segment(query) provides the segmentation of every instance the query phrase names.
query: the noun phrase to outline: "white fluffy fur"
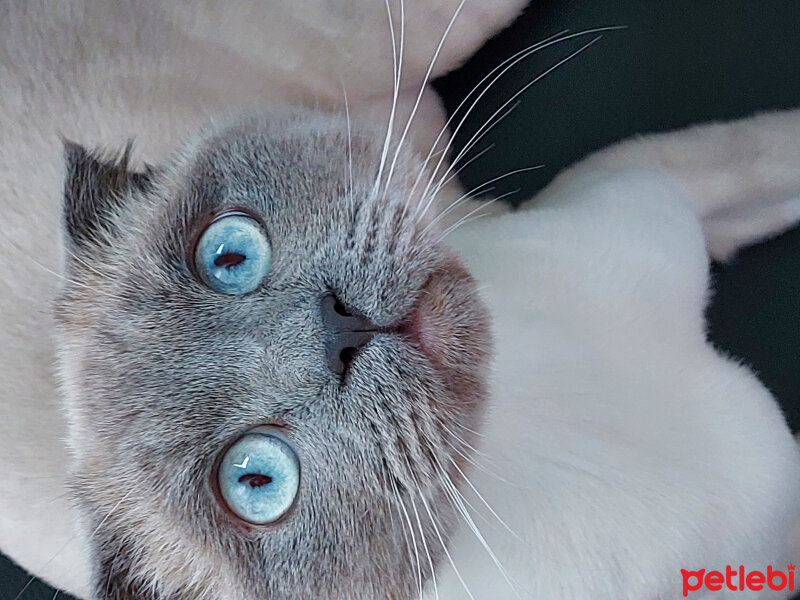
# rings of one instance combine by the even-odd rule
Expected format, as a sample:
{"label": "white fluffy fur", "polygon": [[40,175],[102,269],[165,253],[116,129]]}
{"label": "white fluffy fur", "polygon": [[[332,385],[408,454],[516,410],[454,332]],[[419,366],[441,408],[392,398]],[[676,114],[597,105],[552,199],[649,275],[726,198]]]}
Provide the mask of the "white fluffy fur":
{"label": "white fluffy fur", "polygon": [[[800,220],[800,112],[788,112],[625,142],[593,156],[559,176],[534,202],[531,209],[464,226],[452,238],[484,286],[498,342],[491,410],[472,481],[487,503],[473,496],[474,520],[486,546],[465,526],[454,546],[453,560],[466,586],[451,567],[439,580],[441,599],[468,598],[467,586],[475,599],[552,598],[571,600],[673,599],[682,597],[681,569],[725,570],[725,565],[765,570],[768,563],[785,570],[789,561],[800,561],[800,549],[788,547],[787,535],[800,512],[800,454],[772,397],[748,369],[716,352],[706,340],[703,313],[709,289],[707,248],[728,256],[738,247],[773,234]],[[774,598],[774,592],[722,592],[706,592],[708,598]],[[507,572],[494,567],[487,546]]]}
{"label": "white fluffy fur", "polygon": [[[799,508],[800,457],[771,397],[748,370],[718,355],[705,341],[702,312],[708,289],[705,237],[713,252],[728,256],[736,247],[782,229],[796,219],[800,182],[800,117],[794,113],[630,143],[592,158],[555,182],[531,210],[464,226],[451,236],[485,286],[498,344],[491,412],[471,481],[515,535],[506,531],[479,498],[471,498],[475,523],[522,597],[567,600],[673,599],[680,596],[680,570],[744,564],[751,569],[772,561],[785,566],[783,538]],[[288,101],[340,108],[343,80],[352,108],[386,118],[391,94],[391,46],[382,2],[265,3],[252,0],[194,3],[11,0],[0,7],[0,232],[6,252],[0,308],[0,472],[0,548],[43,579],[81,595],[87,590],[84,555],[70,543],[72,515],[64,497],[64,430],[52,377],[49,304],[58,283],[62,247],[58,225],[62,164],[58,132],[88,145],[118,145],[135,135],[139,157],[154,162],[209,115],[262,102]],[[459,2],[407,0],[407,50],[399,122],[404,124],[434,48]],[[521,7],[519,0],[467,1],[435,73],[454,66]],[[517,597],[476,537],[465,526],[453,548],[453,561],[477,600]],[[423,149],[442,123],[438,103],[425,94],[416,137]],[[468,597],[453,569],[446,567],[437,580],[441,600]]]}

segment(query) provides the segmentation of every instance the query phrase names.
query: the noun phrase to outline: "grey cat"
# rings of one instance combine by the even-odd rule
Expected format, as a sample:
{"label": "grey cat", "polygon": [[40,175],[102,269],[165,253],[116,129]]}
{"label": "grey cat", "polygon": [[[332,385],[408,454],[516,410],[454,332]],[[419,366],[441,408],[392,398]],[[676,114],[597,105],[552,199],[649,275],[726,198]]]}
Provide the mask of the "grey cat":
{"label": "grey cat", "polygon": [[[66,442],[68,428],[56,379],[53,302],[65,277],[68,244],[61,217],[65,169],[61,137],[77,140],[89,148],[120,148],[128,138],[136,137],[136,157],[158,165],[192,132],[221,114],[240,114],[255,107],[307,106],[376,123],[384,140],[387,129],[393,129],[395,147],[407,122],[407,145],[413,137],[425,152],[444,125],[443,111],[427,80],[454,67],[521,9],[523,0],[495,0],[481,3],[447,0],[433,6],[421,1],[374,3],[355,0],[333,3],[322,0],[277,3],[252,0],[226,2],[182,0],[166,3],[153,0],[8,0],[0,4],[0,238],[15,259],[8,263],[0,298],[0,467],[5,479],[0,491],[0,548],[22,566],[56,586],[81,597],[90,594],[87,550],[75,541],[75,510],[66,487],[71,461]],[[392,168],[392,157],[382,153],[387,174]],[[403,68],[395,80],[392,75],[401,59]],[[88,440],[92,437],[79,433],[72,441]],[[147,176],[133,178],[144,186]]]}
{"label": "grey cat", "polygon": [[[415,595],[418,574],[406,550],[405,529],[395,526],[400,504],[417,495],[431,510],[420,517],[425,538],[449,537],[455,513],[440,469],[469,450],[483,410],[487,362],[491,351],[486,312],[476,295],[474,282],[426,219],[414,221],[408,193],[416,171],[401,169],[388,189],[373,190],[382,148],[378,131],[348,131],[343,119],[296,111],[288,117],[272,114],[217,129],[199,138],[166,164],[142,173],[128,171],[124,161],[106,162],[68,144],[65,216],[69,242],[67,281],[56,307],[61,343],[61,369],[76,459],[71,487],[79,502],[85,531],[92,531],[94,598],[407,598]],[[224,509],[213,484],[223,450],[258,423],[283,431],[297,455],[303,473],[291,514],[280,526],[258,527]],[[243,295],[220,293],[193,273],[192,241],[215,216],[233,207],[262,221],[271,249],[269,272],[257,289]],[[440,559],[442,544],[430,544],[433,565]],[[351,337],[371,324],[374,330],[359,340]],[[347,149],[353,149],[351,177]],[[420,577],[431,576],[426,562]]]}
{"label": "grey cat", "polygon": [[[702,569],[741,562],[751,569],[794,559],[790,528],[797,521],[800,454],[770,396],[747,370],[717,354],[705,341],[701,314],[707,291],[707,247],[721,257],[800,218],[800,171],[790,168],[800,151],[799,113],[786,113],[629,142],[597,154],[560,176],[537,200],[536,208],[502,216],[451,237],[484,287],[481,302],[475,281],[446,241],[425,196],[413,191],[423,162],[401,148],[391,185],[382,171],[383,132],[330,115],[290,108],[217,125],[196,136],[166,163],[136,171],[123,158],[110,162],[68,143],[65,218],[69,252],[64,289],[57,303],[60,366],[74,456],[72,483],[91,557],[93,598],[280,598],[551,597],[561,588],[564,598],[669,597],[681,589],[680,568]],[[739,147],[752,170],[725,161]],[[619,560],[627,567],[617,577],[608,576]],[[591,556],[599,563],[595,569],[579,570]],[[752,597],[785,597],[768,590]],[[761,208],[753,213],[752,186]],[[500,336],[494,351],[490,328]]]}

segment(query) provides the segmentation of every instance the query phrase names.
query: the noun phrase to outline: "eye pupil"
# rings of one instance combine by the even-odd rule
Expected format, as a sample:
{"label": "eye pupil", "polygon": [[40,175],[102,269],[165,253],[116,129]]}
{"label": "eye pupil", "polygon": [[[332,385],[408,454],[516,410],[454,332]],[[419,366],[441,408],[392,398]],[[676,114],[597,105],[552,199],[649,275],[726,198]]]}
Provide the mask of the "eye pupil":
{"label": "eye pupil", "polygon": [[253,473],[249,473],[239,477],[238,482],[249,484],[251,488],[257,488],[272,483],[272,477],[263,474]]}
{"label": "eye pupil", "polygon": [[236,253],[227,253],[217,257],[214,261],[215,266],[219,267],[230,268],[234,267],[240,264],[246,260],[246,256],[242,254]]}

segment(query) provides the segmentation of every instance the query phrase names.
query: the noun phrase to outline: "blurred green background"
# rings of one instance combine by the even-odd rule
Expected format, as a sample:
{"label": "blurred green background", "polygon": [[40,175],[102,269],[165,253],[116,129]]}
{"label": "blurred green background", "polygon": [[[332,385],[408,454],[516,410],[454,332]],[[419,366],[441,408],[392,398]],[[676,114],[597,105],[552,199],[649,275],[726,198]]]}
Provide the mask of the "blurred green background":
{"label": "blurred green background", "polygon": [[[512,27],[491,41],[461,69],[436,83],[451,111],[493,67],[519,50],[566,29],[576,33],[590,28],[621,25],[627,28],[604,33],[601,40],[536,83],[520,97],[520,104],[477,145],[474,152],[493,146],[462,171],[463,182],[468,189],[512,170],[544,163],[542,169],[510,177],[495,184],[494,195],[517,191],[509,200],[520,201],[531,196],[564,167],[595,150],[633,134],[673,129],[704,121],[742,117],[761,110],[800,106],[800,1],[776,0],[755,3],[750,0],[675,0],[668,2],[649,0],[536,0]],[[731,264],[713,266],[715,294],[708,312],[710,336],[719,347],[753,367],[779,400],[792,427],[800,430],[800,228],[744,252]],[[518,89],[593,38],[586,36],[555,45],[533,55],[508,72],[475,109],[456,140],[456,150]],[[0,555],[0,600],[14,600],[29,578]],[[56,592],[36,580],[18,600],[52,600]]]}

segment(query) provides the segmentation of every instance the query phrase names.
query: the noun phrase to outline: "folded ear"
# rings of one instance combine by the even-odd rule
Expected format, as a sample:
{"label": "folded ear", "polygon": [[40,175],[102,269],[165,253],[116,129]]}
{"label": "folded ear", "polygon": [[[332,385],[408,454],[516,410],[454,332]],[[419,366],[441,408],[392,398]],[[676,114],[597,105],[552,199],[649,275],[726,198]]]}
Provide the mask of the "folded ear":
{"label": "folded ear", "polygon": [[75,247],[101,243],[104,236],[97,236],[98,232],[110,228],[109,218],[118,207],[123,204],[132,191],[144,191],[151,185],[153,172],[149,167],[143,172],[134,172],[129,170],[129,162],[132,145],[128,143],[122,151],[116,155],[104,156],[90,152],[78,144],[65,140],[64,147],[66,166],[63,206],[64,223],[71,243]]}

